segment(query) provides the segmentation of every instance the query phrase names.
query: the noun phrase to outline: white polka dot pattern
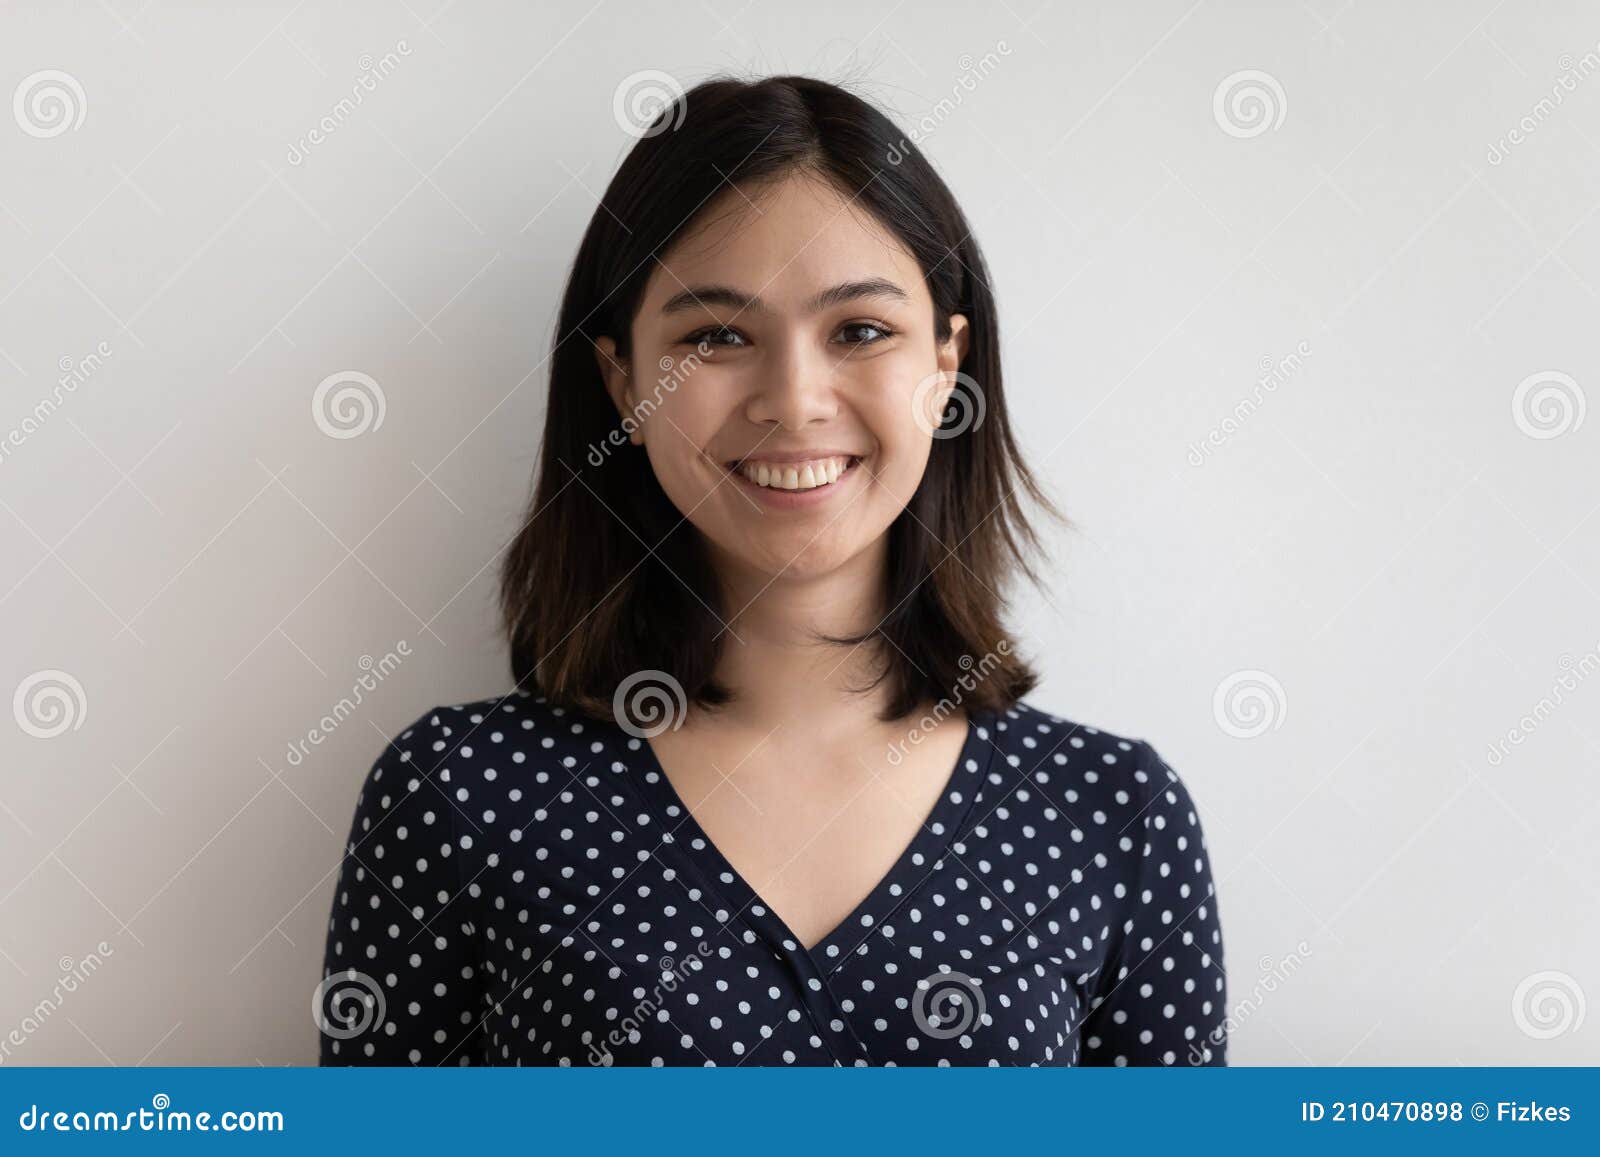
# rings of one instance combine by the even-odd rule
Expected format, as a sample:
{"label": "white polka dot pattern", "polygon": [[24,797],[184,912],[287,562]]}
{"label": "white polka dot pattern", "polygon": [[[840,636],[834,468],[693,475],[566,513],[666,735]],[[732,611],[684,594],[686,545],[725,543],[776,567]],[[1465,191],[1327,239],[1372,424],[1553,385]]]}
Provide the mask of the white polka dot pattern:
{"label": "white polka dot pattern", "polygon": [[1224,1065],[1226,989],[1218,908],[1201,822],[1184,784],[1152,747],[1018,704],[1003,713],[977,712],[949,784],[906,851],[855,911],[807,951],[706,837],[667,781],[648,744],[609,722],[583,718],[521,692],[506,698],[434,709],[409,726],[374,762],[359,795],[332,907],[324,959],[324,983],[364,985],[369,1013],[357,1034],[323,1031],[322,1064],[444,1065]]}

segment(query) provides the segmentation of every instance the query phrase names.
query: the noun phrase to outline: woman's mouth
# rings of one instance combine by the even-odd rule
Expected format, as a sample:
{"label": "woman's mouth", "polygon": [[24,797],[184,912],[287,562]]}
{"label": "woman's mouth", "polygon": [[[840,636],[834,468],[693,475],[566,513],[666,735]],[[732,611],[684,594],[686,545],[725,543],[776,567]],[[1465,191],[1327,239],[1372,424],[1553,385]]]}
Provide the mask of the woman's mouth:
{"label": "woman's mouth", "polygon": [[794,462],[769,462],[756,459],[749,459],[729,464],[729,468],[758,486],[791,491],[812,489],[832,484],[861,459],[853,456],[830,456]]}
{"label": "woman's mouth", "polygon": [[726,463],[726,468],[743,488],[756,494],[767,504],[785,508],[812,505],[838,492],[859,473],[860,456],[832,455],[798,461],[767,461],[757,457]]}

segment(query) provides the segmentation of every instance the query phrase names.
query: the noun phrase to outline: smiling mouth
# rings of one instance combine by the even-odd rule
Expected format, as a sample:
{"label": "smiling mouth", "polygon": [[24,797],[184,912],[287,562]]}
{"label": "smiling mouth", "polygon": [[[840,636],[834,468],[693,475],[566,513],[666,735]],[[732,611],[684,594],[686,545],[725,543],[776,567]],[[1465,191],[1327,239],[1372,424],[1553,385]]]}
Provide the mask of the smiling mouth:
{"label": "smiling mouth", "polygon": [[737,460],[726,463],[724,467],[755,486],[784,491],[805,491],[818,489],[834,484],[862,461],[861,457],[840,455],[789,463],[769,462],[758,460]]}

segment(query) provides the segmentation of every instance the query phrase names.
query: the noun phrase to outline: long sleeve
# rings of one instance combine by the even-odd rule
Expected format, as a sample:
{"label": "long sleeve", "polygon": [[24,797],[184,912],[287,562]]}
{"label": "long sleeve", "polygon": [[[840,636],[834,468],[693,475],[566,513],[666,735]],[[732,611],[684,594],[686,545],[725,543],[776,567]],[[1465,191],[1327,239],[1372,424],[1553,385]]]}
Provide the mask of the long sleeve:
{"label": "long sleeve", "polygon": [[431,711],[408,727],[375,758],[359,793],[333,900],[324,953],[323,980],[313,998],[320,1031],[321,1065],[473,1065],[483,1063],[482,1009],[473,923],[460,866],[462,849],[472,844],[458,836],[458,806],[450,785],[448,730]]}
{"label": "long sleeve", "polygon": [[1102,976],[1102,986],[1082,1027],[1084,1065],[1226,1065],[1227,995],[1219,914],[1208,854],[1198,811],[1183,782],[1148,743],[1140,741],[1145,800],[1142,812],[1144,837],[1136,888],[1131,892],[1122,934]]}

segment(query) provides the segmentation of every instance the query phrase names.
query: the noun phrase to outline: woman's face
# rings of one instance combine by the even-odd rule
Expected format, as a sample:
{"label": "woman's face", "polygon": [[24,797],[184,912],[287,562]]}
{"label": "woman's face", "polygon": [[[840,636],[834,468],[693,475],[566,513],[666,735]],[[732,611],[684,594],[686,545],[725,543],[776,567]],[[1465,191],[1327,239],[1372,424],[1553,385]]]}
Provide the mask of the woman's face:
{"label": "woman's face", "polygon": [[610,394],[642,443],[665,494],[721,556],[767,576],[809,577],[832,571],[878,540],[906,505],[924,473],[931,442],[967,343],[967,318],[954,314],[948,341],[936,340],[932,301],[916,260],[862,209],[817,177],[795,176],[754,189],[729,189],[710,205],[699,224],[656,263],[631,329],[631,357],[622,361],[609,337],[597,341],[597,353]]}

